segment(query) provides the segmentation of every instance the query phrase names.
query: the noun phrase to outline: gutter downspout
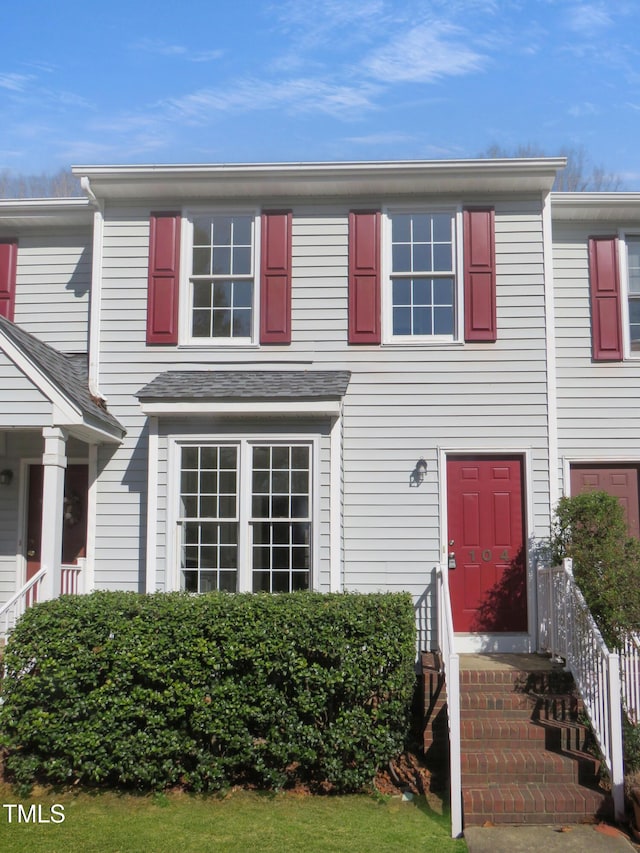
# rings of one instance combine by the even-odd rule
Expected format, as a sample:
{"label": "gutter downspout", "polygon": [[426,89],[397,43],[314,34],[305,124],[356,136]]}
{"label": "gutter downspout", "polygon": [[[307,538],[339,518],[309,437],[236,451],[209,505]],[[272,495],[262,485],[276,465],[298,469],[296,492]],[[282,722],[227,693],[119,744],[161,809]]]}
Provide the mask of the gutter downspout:
{"label": "gutter downspout", "polygon": [[88,177],[84,176],[81,179],[81,187],[95,206],[93,232],[91,290],[89,328],[89,351],[88,382],[90,393],[99,399],[103,399],[99,389],[100,361],[100,332],[103,261],[104,203],[97,198],[94,194]]}
{"label": "gutter downspout", "polygon": [[[542,222],[543,230],[543,258],[545,301],[546,380],[547,397],[549,482],[549,521],[552,525],[553,515],[560,496],[559,483],[560,472],[559,467],[557,392],[556,331],[555,324],[553,243],[552,226],[551,194],[547,193],[543,200]],[[538,602],[536,594],[536,625],[538,625]],[[538,649],[540,644],[539,634],[535,639]],[[536,576],[535,583],[536,593],[538,590],[538,582]]]}

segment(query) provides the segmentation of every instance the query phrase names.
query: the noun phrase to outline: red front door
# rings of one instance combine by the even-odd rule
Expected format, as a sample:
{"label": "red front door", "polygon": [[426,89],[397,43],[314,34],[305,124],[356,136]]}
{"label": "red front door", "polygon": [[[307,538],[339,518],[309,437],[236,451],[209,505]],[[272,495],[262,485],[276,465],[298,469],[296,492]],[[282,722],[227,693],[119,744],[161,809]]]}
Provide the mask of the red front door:
{"label": "red front door", "polygon": [[[88,469],[87,464],[69,464],[65,473],[65,489],[64,494],[62,564],[76,564],[78,558],[86,556]],[[43,466],[39,464],[29,465],[29,481],[27,527],[27,580],[34,576],[41,567],[41,541],[43,486]]]}
{"label": "red front door", "polygon": [[488,633],[507,632],[526,632],[527,625],[526,573],[522,458],[514,456],[478,457],[450,457],[447,462],[448,510],[448,549],[450,556],[449,581],[455,631]]}

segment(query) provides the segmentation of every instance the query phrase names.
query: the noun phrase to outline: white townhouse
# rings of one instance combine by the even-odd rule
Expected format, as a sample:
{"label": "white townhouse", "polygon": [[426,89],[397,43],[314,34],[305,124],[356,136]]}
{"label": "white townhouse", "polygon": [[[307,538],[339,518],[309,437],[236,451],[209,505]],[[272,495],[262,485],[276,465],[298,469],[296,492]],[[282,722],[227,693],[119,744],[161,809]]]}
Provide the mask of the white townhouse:
{"label": "white townhouse", "polygon": [[[636,483],[640,449],[635,432],[639,300],[640,206],[635,195],[551,196],[560,158],[506,160],[174,166],[76,167],[85,199],[0,201],[0,606],[37,579],[39,598],[65,591],[100,589],[209,591],[409,590],[418,605],[424,648],[433,645],[435,568],[447,572],[459,650],[534,651],[537,647],[536,566],[557,497],[595,473],[608,488],[605,471],[631,471]],[[612,363],[610,313],[619,317],[619,352]],[[615,262],[615,298],[603,267]]]}

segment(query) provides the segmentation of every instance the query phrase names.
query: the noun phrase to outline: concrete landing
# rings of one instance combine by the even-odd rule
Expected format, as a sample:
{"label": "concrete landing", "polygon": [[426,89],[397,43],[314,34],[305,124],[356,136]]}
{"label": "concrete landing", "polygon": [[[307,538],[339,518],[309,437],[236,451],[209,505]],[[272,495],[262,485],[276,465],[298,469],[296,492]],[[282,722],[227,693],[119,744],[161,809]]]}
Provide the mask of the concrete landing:
{"label": "concrete landing", "polygon": [[544,853],[637,853],[638,849],[625,834],[613,827],[603,824],[597,825],[574,825],[565,827],[543,826],[530,826],[470,827],[464,831],[464,837],[469,853],[532,853],[532,851],[544,851]]}

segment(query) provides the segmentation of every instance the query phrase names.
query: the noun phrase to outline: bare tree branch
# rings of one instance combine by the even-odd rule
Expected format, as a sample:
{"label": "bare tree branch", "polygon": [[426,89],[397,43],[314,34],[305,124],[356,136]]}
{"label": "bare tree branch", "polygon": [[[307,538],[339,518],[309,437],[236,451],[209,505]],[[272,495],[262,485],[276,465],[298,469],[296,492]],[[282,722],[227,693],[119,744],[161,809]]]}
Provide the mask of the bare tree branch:
{"label": "bare tree branch", "polygon": [[[553,187],[555,192],[617,191],[623,189],[623,181],[619,175],[606,171],[602,165],[594,165],[583,146],[565,147],[558,152],[559,156],[567,157],[567,166],[559,172]],[[532,143],[522,144],[511,150],[494,143],[478,156],[485,158],[513,158],[542,157],[547,155],[540,147]]]}
{"label": "bare tree branch", "polygon": [[13,198],[17,199],[30,198],[56,198],[81,196],[82,193],[79,180],[68,170],[62,169],[54,174],[43,173],[39,174],[16,174],[5,168],[0,174],[0,198]]}

